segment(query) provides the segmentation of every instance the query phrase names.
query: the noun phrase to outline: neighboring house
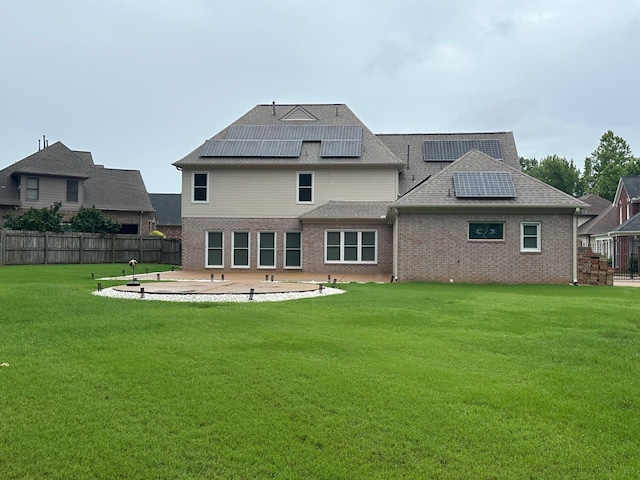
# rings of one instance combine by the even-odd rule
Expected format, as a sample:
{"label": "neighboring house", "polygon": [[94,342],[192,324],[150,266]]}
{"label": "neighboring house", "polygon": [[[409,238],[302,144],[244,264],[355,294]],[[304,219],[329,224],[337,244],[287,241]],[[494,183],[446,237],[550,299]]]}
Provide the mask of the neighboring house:
{"label": "neighboring house", "polygon": [[618,226],[615,206],[607,200],[593,193],[590,193],[578,198],[589,205],[589,207],[581,211],[578,217],[578,235],[579,245],[583,247],[590,247],[593,252],[611,258],[612,254],[612,240],[609,235],[609,231]]}
{"label": "neighboring house", "polygon": [[122,226],[120,233],[135,234],[146,234],[148,229],[148,217],[153,209],[140,172],[136,170],[109,169],[94,164],[91,152],[72,151],[59,141],[9,166],[0,171],[0,210],[3,220],[10,215],[18,215],[32,208],[49,208],[57,202],[61,202],[61,211],[64,215],[64,221],[68,221],[82,207],[99,209]]}
{"label": "neighboring house", "polygon": [[150,228],[152,230],[158,230],[162,232],[166,238],[175,239],[180,239],[182,232],[181,203],[181,194],[151,193],[149,196],[155,212],[154,214],[153,223]]}
{"label": "neighboring house", "polygon": [[629,265],[629,259],[633,256],[637,256],[639,252],[640,242],[640,176],[624,176],[620,178],[613,203],[615,209],[616,225],[608,234],[612,240],[612,259],[613,265],[619,271],[623,272],[627,270]]}
{"label": "neighboring house", "polygon": [[566,283],[577,280],[577,220],[579,212],[588,205],[521,172],[513,135],[509,132],[462,134],[375,135],[344,105],[272,105],[259,105],[174,164],[182,171],[182,228],[183,268],[189,270],[282,271],[290,269],[334,275],[353,273],[391,275],[401,281],[415,280],[512,283]]}

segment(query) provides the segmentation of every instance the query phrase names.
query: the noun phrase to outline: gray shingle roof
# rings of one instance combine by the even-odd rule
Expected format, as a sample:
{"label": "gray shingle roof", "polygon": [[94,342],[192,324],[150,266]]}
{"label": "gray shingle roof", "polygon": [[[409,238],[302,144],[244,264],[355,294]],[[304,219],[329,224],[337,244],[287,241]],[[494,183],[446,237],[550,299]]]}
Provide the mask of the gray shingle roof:
{"label": "gray shingle roof", "polygon": [[182,221],[181,214],[181,194],[152,194],[148,194],[156,213],[159,225],[181,225]]}
{"label": "gray shingle roof", "polygon": [[614,205],[611,204],[597,216],[589,220],[578,227],[578,234],[583,235],[594,235],[605,234],[617,227],[617,213]]}
{"label": "gray shingle roof", "polygon": [[[362,127],[361,154],[356,157],[323,157],[320,142],[304,142],[300,156],[290,157],[240,157],[236,156],[222,157],[204,157],[200,155],[204,143],[173,165],[180,166],[249,165],[369,165],[373,164],[393,166],[399,170],[404,167],[404,162],[393,155],[387,147],[343,104],[310,104],[308,105],[258,105],[209,140],[226,140],[229,130],[242,126],[254,126],[261,131],[270,126],[300,125],[308,128],[313,126],[322,127]],[[302,109],[318,120],[288,120],[289,114]],[[335,146],[331,145],[328,151],[338,151]]]}
{"label": "gray shingle roof", "polygon": [[636,234],[640,234],[640,213],[633,216],[621,225],[611,230],[610,233],[613,236]]}
{"label": "gray shingle roof", "polygon": [[[528,208],[532,207],[551,208],[586,208],[585,203],[538,180],[523,173],[520,169],[514,168],[504,162],[498,161],[476,150],[473,150],[449,165],[418,187],[390,205],[395,208],[414,207],[444,207],[448,208],[481,207],[513,207]],[[478,171],[490,171],[507,172],[511,174],[517,195],[515,198],[458,198],[455,194],[453,178],[453,173],[458,171],[464,172]]]}
{"label": "gray shingle roof", "polygon": [[90,152],[74,152],[59,141],[7,167],[0,171],[0,204],[5,205],[17,206],[21,205],[16,175],[29,174],[44,176],[54,176],[79,179],[83,180],[84,196],[83,206],[90,207],[94,205],[97,209],[108,210],[147,212],[153,210],[140,172],[136,170],[107,169],[94,164]]}
{"label": "gray shingle roof", "polygon": [[640,199],[640,176],[621,176],[621,181],[630,199]]}
{"label": "gray shingle roof", "polygon": [[406,169],[400,174],[399,189],[401,195],[405,194],[421,181],[436,174],[452,163],[448,161],[442,162],[433,161],[425,162],[423,156],[423,145],[425,141],[466,141],[495,140],[499,142],[504,164],[520,170],[520,162],[512,132],[491,132],[487,133],[413,134],[380,134],[376,135],[396,156],[406,162]]}
{"label": "gray shingle roof", "polygon": [[302,220],[359,220],[382,221],[386,218],[388,207],[390,202],[378,201],[356,201],[352,202],[344,201],[330,201],[297,217]]}
{"label": "gray shingle roof", "polygon": [[590,206],[583,210],[582,215],[598,216],[610,206],[613,204],[611,202],[593,193],[590,193],[578,198],[582,201],[588,204]]}

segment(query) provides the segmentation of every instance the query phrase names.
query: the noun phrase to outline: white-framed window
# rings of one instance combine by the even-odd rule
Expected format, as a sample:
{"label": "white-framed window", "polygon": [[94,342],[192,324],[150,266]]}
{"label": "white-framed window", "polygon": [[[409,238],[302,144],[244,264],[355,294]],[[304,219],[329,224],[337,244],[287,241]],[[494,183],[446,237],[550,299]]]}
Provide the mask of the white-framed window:
{"label": "white-framed window", "polygon": [[313,186],[314,180],[314,176],[313,172],[297,172],[297,176],[296,203],[301,204],[314,204],[314,190]]}
{"label": "white-framed window", "polygon": [[27,177],[26,200],[39,200],[39,178],[33,177]]}
{"label": "white-framed window", "polygon": [[224,237],[222,231],[211,231],[206,233],[206,267],[223,267],[224,263]]}
{"label": "white-framed window", "polygon": [[284,253],[284,268],[298,269],[302,267],[301,257],[302,259],[302,246],[301,242],[302,238],[302,233],[298,231],[293,232],[285,232]]}
{"label": "white-framed window", "polygon": [[541,226],[540,222],[521,222],[521,246],[520,250],[523,252],[541,252]]}
{"label": "white-framed window", "polygon": [[504,222],[469,222],[468,227],[468,240],[479,241],[504,240]]}
{"label": "white-framed window", "polygon": [[275,268],[276,264],[276,232],[258,232],[258,268]]}
{"label": "white-framed window", "polygon": [[377,263],[377,231],[373,230],[361,231],[347,231],[325,231],[325,263]]}
{"label": "white-framed window", "polygon": [[249,266],[250,240],[248,231],[234,231],[232,234],[232,267],[248,268]]}
{"label": "white-framed window", "polygon": [[209,195],[208,194],[208,173],[204,172],[194,172],[192,178],[192,203],[204,203],[208,202]]}

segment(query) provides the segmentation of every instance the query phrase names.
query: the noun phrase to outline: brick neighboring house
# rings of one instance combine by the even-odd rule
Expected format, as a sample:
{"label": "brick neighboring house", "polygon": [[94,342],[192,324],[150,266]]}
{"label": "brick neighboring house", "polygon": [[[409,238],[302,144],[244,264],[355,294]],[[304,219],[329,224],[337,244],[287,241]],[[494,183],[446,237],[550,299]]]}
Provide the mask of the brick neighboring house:
{"label": "brick neighboring house", "polygon": [[577,280],[577,217],[580,210],[588,205],[521,172],[515,143],[511,132],[451,134],[374,134],[344,105],[273,105],[259,105],[174,164],[182,171],[183,268],[189,270],[216,269],[230,271],[283,271],[291,269],[336,275],[351,273],[390,275],[407,282],[414,280],[513,283],[567,283]]}
{"label": "brick neighboring house", "polygon": [[173,239],[180,239],[182,234],[181,201],[181,194],[151,193],[149,196],[155,212],[152,221],[151,230],[158,230],[162,232],[166,238]]}
{"label": "brick neighboring house", "polygon": [[58,201],[62,204],[61,211],[64,215],[64,221],[68,221],[82,207],[89,208],[94,206],[122,225],[120,233],[135,234],[148,234],[148,218],[153,209],[140,172],[136,170],[109,169],[99,165],[95,165],[90,152],[71,150],[59,141],[21,160],[16,162],[0,171],[0,210],[3,220],[10,215],[18,215],[31,208],[48,208]]}
{"label": "brick neighboring house", "polygon": [[[613,265],[619,271],[626,272],[631,265],[630,258],[635,257],[634,265],[637,265],[637,258],[640,253],[640,176],[622,176],[619,181],[613,204],[618,225],[609,232],[612,242],[612,259]],[[634,273],[638,272],[636,267]]]}

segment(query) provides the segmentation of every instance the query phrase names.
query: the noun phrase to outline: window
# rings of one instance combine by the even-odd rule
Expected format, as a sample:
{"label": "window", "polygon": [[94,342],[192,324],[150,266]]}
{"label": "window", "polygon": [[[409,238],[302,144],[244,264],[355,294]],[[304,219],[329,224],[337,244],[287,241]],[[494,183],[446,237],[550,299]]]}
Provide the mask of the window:
{"label": "window", "polygon": [[233,232],[233,243],[232,247],[233,253],[233,258],[232,267],[238,267],[249,268],[249,232]]}
{"label": "window", "polygon": [[325,262],[330,263],[377,263],[377,231],[327,231],[325,245]]}
{"label": "window", "polygon": [[39,200],[39,178],[29,177],[28,176],[27,181],[26,200]]}
{"label": "window", "polygon": [[286,268],[301,268],[301,232],[285,232],[285,243],[284,266]]}
{"label": "window", "polygon": [[206,261],[206,267],[223,267],[223,232],[217,231],[219,232],[207,232]]}
{"label": "window", "polygon": [[78,202],[78,181],[76,180],[67,180],[67,186],[66,201],[69,202]]}
{"label": "window", "polygon": [[207,202],[208,196],[208,173],[193,173],[193,202]]}
{"label": "window", "polygon": [[258,268],[275,268],[275,250],[276,236],[275,232],[258,232]]}
{"label": "window", "polygon": [[540,222],[522,222],[521,225],[521,251],[526,252],[541,252],[540,243]]}
{"label": "window", "polygon": [[297,180],[297,202],[302,204],[306,203],[313,204],[313,173],[306,172],[308,173],[298,173]]}
{"label": "window", "polygon": [[500,222],[492,223],[476,223],[470,222],[468,229],[468,240],[504,240],[504,223]]}

